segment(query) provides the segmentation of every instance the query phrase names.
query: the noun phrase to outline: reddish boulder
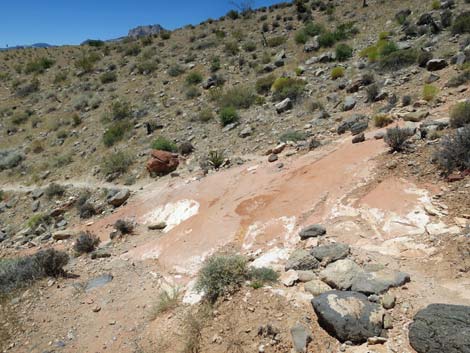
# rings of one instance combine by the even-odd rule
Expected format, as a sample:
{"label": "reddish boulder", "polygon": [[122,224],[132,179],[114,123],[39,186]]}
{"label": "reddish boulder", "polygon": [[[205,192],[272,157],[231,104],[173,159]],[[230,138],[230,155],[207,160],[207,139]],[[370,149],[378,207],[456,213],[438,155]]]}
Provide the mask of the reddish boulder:
{"label": "reddish boulder", "polygon": [[161,174],[166,174],[176,170],[179,164],[178,155],[174,153],[169,152],[160,150],[151,150],[151,159],[147,163],[147,169],[150,173]]}

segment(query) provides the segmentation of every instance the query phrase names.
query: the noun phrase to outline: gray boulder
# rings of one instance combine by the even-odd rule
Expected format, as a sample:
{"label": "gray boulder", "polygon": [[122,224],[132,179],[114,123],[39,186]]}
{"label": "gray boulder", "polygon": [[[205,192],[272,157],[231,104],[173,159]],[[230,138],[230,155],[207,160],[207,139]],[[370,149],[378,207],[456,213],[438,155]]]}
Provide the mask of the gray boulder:
{"label": "gray boulder", "polygon": [[381,335],[384,312],[380,305],[370,302],[365,295],[355,292],[329,291],[318,296],[312,299],[312,306],[317,316],[320,326],[341,342],[350,341],[355,344],[360,344],[366,342],[369,337],[376,337]]}
{"label": "gray boulder", "polygon": [[441,70],[448,66],[448,64],[446,60],[442,59],[432,59],[427,62],[426,67],[428,71],[436,71]]}
{"label": "gray boulder", "polygon": [[365,271],[357,274],[352,283],[351,290],[359,292],[366,294],[380,294],[386,292],[390,288],[394,287],[398,287],[410,281],[410,276],[406,273],[398,271],[386,269],[381,269],[383,270],[367,272]]}
{"label": "gray boulder", "polygon": [[299,233],[301,240],[305,240],[309,238],[316,237],[326,234],[326,228],[319,224],[315,224],[313,225],[312,225],[302,229]]}
{"label": "gray boulder", "polygon": [[343,111],[348,111],[353,109],[356,105],[356,103],[357,103],[355,98],[351,96],[347,96],[344,101],[343,106]]}
{"label": "gray boulder", "polygon": [[470,306],[438,304],[432,304],[417,313],[414,318],[414,322],[410,325],[409,332],[409,340],[412,347],[419,353],[470,353]]}
{"label": "gray boulder", "polygon": [[319,275],[322,280],[329,285],[334,288],[342,290],[347,290],[351,288],[357,275],[362,272],[362,268],[353,261],[349,259],[343,259],[330,264],[323,270],[321,271]]}
{"label": "gray boulder", "polygon": [[361,133],[357,135],[352,139],[352,143],[355,144],[360,143],[365,141],[365,134],[363,133]]}
{"label": "gray boulder", "polygon": [[112,196],[108,198],[108,203],[113,206],[116,207],[118,207],[122,205],[130,196],[130,192],[128,189],[124,189],[119,191]]}
{"label": "gray boulder", "polygon": [[320,280],[316,279],[310,281],[305,283],[304,286],[305,291],[313,295],[313,296],[317,296],[332,290],[332,288],[325,283]]}
{"label": "gray boulder", "polygon": [[293,105],[292,106],[292,102],[290,98],[287,98],[282,101],[276,104],[275,107],[277,113],[280,114],[286,111],[291,109]]}
{"label": "gray boulder", "polygon": [[349,245],[340,243],[331,244],[320,246],[313,248],[311,252],[314,257],[325,264],[328,264],[335,261],[346,258],[350,251]]}
{"label": "gray boulder", "polygon": [[310,251],[302,249],[296,249],[290,256],[285,266],[285,271],[294,270],[311,270],[315,269],[319,267],[319,263],[317,259],[312,255]]}
{"label": "gray boulder", "polygon": [[311,335],[305,327],[299,323],[296,323],[290,330],[292,338],[294,348],[295,352],[299,353],[303,353],[307,352],[307,348],[308,344],[311,340]]}

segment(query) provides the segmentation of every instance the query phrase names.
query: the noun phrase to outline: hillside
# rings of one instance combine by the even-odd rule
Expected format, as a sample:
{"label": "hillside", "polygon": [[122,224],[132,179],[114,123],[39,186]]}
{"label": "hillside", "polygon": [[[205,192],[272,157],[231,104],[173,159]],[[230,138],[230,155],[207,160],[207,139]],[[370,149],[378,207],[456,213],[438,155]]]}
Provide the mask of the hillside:
{"label": "hillside", "polygon": [[242,13],[231,11],[223,17],[172,31],[157,26],[141,26],[129,31],[129,37],[111,41],[87,40],[81,45],[0,51],[0,321],[0,349],[6,352],[299,352],[466,352],[470,343],[470,161],[470,3],[466,1],[366,1],[311,1],[284,3]]}

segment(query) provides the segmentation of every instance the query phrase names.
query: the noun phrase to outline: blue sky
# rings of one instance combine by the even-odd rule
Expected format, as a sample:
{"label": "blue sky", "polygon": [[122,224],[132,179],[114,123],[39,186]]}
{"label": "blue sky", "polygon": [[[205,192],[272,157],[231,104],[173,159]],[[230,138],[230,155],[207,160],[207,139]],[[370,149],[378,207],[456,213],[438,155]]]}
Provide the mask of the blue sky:
{"label": "blue sky", "polygon": [[[67,44],[78,44],[87,38],[100,39],[110,39],[126,35],[129,29],[138,25],[159,24],[168,29],[173,29],[189,24],[197,24],[210,17],[218,18],[234,7],[228,0],[100,0],[1,0],[2,18],[0,22],[0,47],[44,42],[56,45]],[[265,6],[280,2],[280,0],[254,0],[255,7]]]}

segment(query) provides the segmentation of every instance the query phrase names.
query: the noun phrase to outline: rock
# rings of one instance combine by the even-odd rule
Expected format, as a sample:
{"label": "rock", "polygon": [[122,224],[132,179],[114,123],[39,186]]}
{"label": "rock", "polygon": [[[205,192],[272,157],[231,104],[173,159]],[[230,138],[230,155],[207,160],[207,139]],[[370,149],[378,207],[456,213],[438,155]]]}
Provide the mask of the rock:
{"label": "rock", "polygon": [[470,350],[470,306],[439,304],[431,304],[417,313],[414,318],[414,322],[409,326],[409,340],[412,347],[419,353],[468,353]]}
{"label": "rock", "polygon": [[292,106],[292,102],[290,98],[287,98],[282,101],[276,104],[275,107],[277,113],[280,114],[286,111],[291,109],[293,105]]}
{"label": "rock", "polygon": [[105,274],[91,280],[87,283],[85,287],[85,291],[89,291],[94,289],[99,288],[112,281],[113,280],[113,276],[110,274]]}
{"label": "rock", "polygon": [[356,275],[351,286],[351,290],[359,292],[366,294],[380,294],[386,291],[390,288],[394,287],[398,287],[410,281],[410,276],[406,273],[398,271],[387,269],[379,269],[381,270],[368,272],[364,271],[356,274]]}
{"label": "rock", "polygon": [[318,268],[319,264],[318,260],[307,250],[303,249],[297,249],[292,252],[285,266],[285,271],[294,270],[310,270]]}
{"label": "rock", "polygon": [[268,158],[268,162],[272,163],[278,160],[278,156],[275,154],[271,154]]}
{"label": "rock", "polygon": [[97,250],[91,253],[91,259],[96,259],[107,258],[111,257],[111,254],[105,251],[101,250]]}
{"label": "rock", "polygon": [[313,280],[317,277],[315,273],[314,272],[309,270],[310,271],[299,270],[298,272],[297,270],[298,277],[300,282],[308,282]]}
{"label": "rock", "polygon": [[355,107],[357,102],[356,102],[355,98],[351,96],[347,96],[344,101],[343,106],[343,111],[347,111],[351,110]]}
{"label": "rock", "polygon": [[328,265],[325,269],[320,272],[320,279],[329,285],[334,288],[342,290],[348,290],[352,285],[357,275],[363,271],[354,261],[347,259],[339,260],[335,262]]}
{"label": "rock", "polygon": [[355,134],[356,135],[358,135],[364,132],[368,127],[368,121],[365,119],[361,119],[363,120],[359,120],[352,124],[349,129],[354,137]]}
{"label": "rock", "polygon": [[304,51],[307,52],[312,52],[317,50],[320,49],[320,46],[316,37],[314,37],[314,38],[308,41],[304,46]]}
{"label": "rock", "polygon": [[382,305],[384,308],[385,309],[390,309],[394,308],[396,301],[396,297],[393,295],[388,293],[384,295],[382,299]]}
{"label": "rock", "polygon": [[344,121],[338,126],[337,131],[338,134],[342,134],[348,131],[350,131],[353,126],[355,126],[354,130],[357,132],[357,131],[362,132],[360,128],[364,128],[366,129],[368,125],[368,120],[367,116],[358,114],[354,114],[354,115]]}
{"label": "rock", "polygon": [[147,169],[149,173],[162,174],[167,174],[172,172],[176,170],[179,164],[178,155],[170,152],[158,150],[152,150],[151,155],[151,159],[147,163]]}
{"label": "rock", "polygon": [[425,119],[429,114],[429,112],[427,111],[418,111],[416,112],[410,112],[406,114],[403,116],[403,120],[413,122],[419,122]]}
{"label": "rock", "polygon": [[335,261],[346,258],[349,255],[350,249],[349,245],[340,243],[331,244],[320,246],[313,248],[311,252],[313,256],[324,264],[328,264]]}
{"label": "rock", "polygon": [[441,70],[448,66],[448,64],[446,60],[442,59],[432,59],[427,62],[426,67],[428,71],[436,71]]}
{"label": "rock", "polygon": [[425,82],[428,84],[430,84],[439,80],[440,78],[440,76],[433,73],[432,73],[427,77]]}
{"label": "rock", "polygon": [[281,274],[279,279],[281,283],[288,287],[293,286],[298,280],[298,276],[296,271],[294,270],[289,270]]}
{"label": "rock", "polygon": [[150,230],[164,230],[162,229],[166,228],[167,224],[164,222],[159,222],[159,223],[147,225],[149,226],[147,228]]}
{"label": "rock", "polygon": [[360,344],[366,342],[369,337],[381,336],[384,311],[378,304],[369,302],[366,296],[360,293],[354,292],[330,291],[312,299],[312,305],[317,316],[320,326],[324,329],[331,335],[335,337],[341,342],[350,341],[355,344]]}
{"label": "rock", "polygon": [[283,142],[284,143],[281,143],[274,148],[272,149],[271,153],[274,154],[279,154],[284,150],[287,145],[287,144]]}
{"label": "rock", "polygon": [[383,337],[369,337],[367,340],[368,345],[372,345],[383,344],[387,342],[387,339]]}
{"label": "rock", "polygon": [[217,78],[215,77],[210,77],[203,83],[202,87],[207,90],[208,89],[216,85],[217,83]]}
{"label": "rock", "polygon": [[299,323],[296,323],[290,330],[290,331],[292,338],[294,349],[295,352],[300,353],[306,353],[307,351],[307,347],[308,345],[311,340],[311,336],[310,334],[304,326]]}
{"label": "rock", "polygon": [[320,295],[324,293],[332,290],[332,288],[325,283],[320,280],[316,279],[310,281],[305,283],[304,286],[305,291],[313,295],[314,297]]}
{"label": "rock", "polygon": [[244,138],[248,137],[248,136],[252,135],[253,131],[251,127],[252,126],[246,126],[240,131],[239,136],[239,137]]}
{"label": "rock", "polygon": [[61,240],[65,240],[75,236],[75,233],[69,230],[62,230],[54,233],[53,232],[52,238],[57,241]]}
{"label": "rock", "polygon": [[352,138],[352,143],[355,144],[360,143],[365,141],[365,137],[364,133],[360,133],[359,135],[354,136],[353,140]]}
{"label": "rock", "polygon": [[314,224],[302,229],[299,233],[301,240],[305,240],[309,238],[316,237],[326,234],[326,228],[319,224]]}
{"label": "rock", "polygon": [[223,127],[222,132],[228,132],[234,129],[238,126],[238,122],[232,122],[234,123],[227,124],[227,125]]}
{"label": "rock", "polygon": [[383,328],[387,330],[393,328],[393,320],[391,316],[388,312],[386,312],[383,319]]}
{"label": "rock", "polygon": [[374,139],[379,140],[384,138],[385,136],[385,132],[383,131],[379,131],[374,134]]}
{"label": "rock", "polygon": [[130,192],[128,189],[125,189],[121,190],[107,200],[108,204],[113,205],[111,206],[117,207],[121,206],[123,203],[127,201],[127,200],[130,196]]}
{"label": "rock", "polygon": [[34,201],[35,200],[36,200],[40,198],[44,195],[44,190],[42,189],[36,189],[32,191],[31,195]]}
{"label": "rock", "polygon": [[36,200],[32,203],[31,210],[32,208],[32,212],[37,212],[39,210],[40,206],[40,200]]}

